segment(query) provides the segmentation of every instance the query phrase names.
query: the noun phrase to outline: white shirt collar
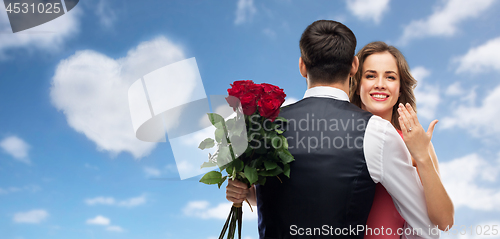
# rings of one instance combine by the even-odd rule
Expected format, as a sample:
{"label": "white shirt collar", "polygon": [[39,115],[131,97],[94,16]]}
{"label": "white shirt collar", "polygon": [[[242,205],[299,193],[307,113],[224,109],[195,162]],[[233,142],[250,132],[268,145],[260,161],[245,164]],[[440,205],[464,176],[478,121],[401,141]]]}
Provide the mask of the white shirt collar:
{"label": "white shirt collar", "polygon": [[306,91],[303,98],[314,97],[322,97],[331,98],[339,100],[348,101],[349,103],[349,96],[342,90],[337,88],[326,86],[318,86],[311,88],[306,90]]}

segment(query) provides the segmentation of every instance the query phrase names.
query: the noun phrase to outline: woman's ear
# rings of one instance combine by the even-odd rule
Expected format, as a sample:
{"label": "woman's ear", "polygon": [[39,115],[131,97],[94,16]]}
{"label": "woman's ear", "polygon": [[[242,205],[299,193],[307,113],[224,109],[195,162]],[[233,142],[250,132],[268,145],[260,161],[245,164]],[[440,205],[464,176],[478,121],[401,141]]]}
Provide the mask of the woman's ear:
{"label": "woman's ear", "polygon": [[307,78],[307,69],[304,62],[303,61],[303,60],[300,56],[299,58],[299,70],[301,75],[305,78]]}

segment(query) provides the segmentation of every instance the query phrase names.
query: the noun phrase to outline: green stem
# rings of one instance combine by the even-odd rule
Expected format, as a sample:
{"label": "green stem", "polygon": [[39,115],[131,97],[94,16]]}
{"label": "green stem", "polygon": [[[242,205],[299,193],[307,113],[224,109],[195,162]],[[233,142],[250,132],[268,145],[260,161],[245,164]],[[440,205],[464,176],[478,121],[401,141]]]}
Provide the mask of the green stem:
{"label": "green stem", "polygon": [[239,208],[238,209],[238,214],[237,218],[238,226],[238,239],[241,239],[242,222],[242,207],[241,207]]}
{"label": "green stem", "polygon": [[219,238],[219,239],[223,239],[224,236],[228,228],[229,223],[232,216],[233,208],[234,207],[232,207],[227,219],[224,225],[220,235]]}

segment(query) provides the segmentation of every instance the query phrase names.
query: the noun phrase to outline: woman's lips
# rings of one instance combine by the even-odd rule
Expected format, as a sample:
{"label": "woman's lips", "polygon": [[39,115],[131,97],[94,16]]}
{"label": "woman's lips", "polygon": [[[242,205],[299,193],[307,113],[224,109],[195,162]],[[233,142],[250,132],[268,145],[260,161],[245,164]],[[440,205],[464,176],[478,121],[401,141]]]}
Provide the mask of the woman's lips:
{"label": "woman's lips", "polygon": [[384,93],[373,93],[369,95],[376,101],[386,101],[389,97],[389,95]]}

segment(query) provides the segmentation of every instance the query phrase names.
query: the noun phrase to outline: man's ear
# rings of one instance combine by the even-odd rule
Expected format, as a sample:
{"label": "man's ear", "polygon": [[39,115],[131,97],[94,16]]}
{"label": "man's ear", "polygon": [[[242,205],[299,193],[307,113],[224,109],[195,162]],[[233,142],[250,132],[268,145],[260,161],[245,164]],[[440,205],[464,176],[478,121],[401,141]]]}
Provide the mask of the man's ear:
{"label": "man's ear", "polygon": [[303,58],[299,57],[299,70],[301,75],[305,78],[307,78],[307,70],[305,64],[302,59]]}
{"label": "man's ear", "polygon": [[358,70],[359,64],[359,60],[357,56],[354,56],[354,58],[352,64],[351,70],[349,74],[350,77],[353,77],[356,73]]}

